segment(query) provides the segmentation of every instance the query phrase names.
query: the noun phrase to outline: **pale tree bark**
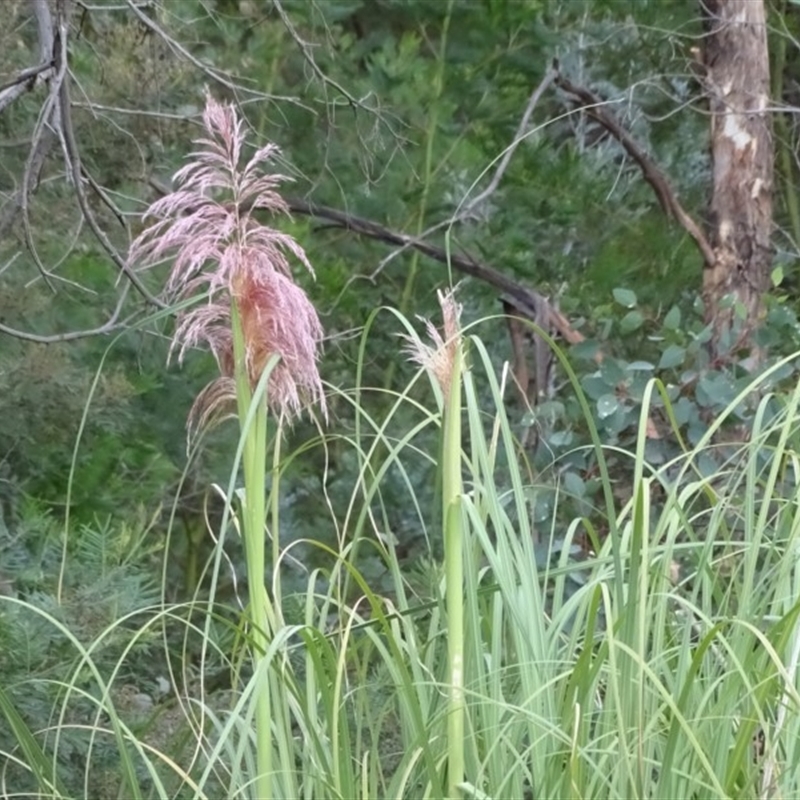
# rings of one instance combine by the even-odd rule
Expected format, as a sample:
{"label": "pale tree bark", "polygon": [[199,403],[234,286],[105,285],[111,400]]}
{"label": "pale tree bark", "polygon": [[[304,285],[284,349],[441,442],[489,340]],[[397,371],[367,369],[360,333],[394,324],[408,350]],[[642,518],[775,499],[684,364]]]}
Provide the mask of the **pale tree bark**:
{"label": "pale tree bark", "polygon": [[703,55],[705,87],[708,94],[711,117],[711,147],[713,178],[709,237],[715,257],[705,263],[703,289],[707,318],[713,324],[715,349],[720,355],[732,348],[752,350],[750,335],[761,317],[763,296],[768,287],[771,257],[773,167],[773,146],[769,113],[769,68],[764,0],[700,0],[705,22]]}

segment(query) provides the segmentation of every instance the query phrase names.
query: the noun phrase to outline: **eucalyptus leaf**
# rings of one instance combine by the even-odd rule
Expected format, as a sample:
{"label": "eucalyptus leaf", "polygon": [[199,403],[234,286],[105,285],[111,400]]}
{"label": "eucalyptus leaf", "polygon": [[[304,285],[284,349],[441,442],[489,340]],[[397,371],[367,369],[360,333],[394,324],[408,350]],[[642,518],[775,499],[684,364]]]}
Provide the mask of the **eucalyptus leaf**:
{"label": "eucalyptus leaf", "polygon": [[677,330],[680,328],[682,316],[679,306],[673,306],[663,320],[663,326],[669,330]]}
{"label": "eucalyptus leaf", "polygon": [[598,415],[600,419],[605,419],[612,415],[619,407],[619,400],[615,394],[608,393],[602,396],[598,399],[596,404]]}
{"label": "eucalyptus leaf", "polygon": [[593,360],[596,356],[600,349],[600,343],[592,339],[588,339],[573,345],[571,352],[577,358],[589,360]]}
{"label": "eucalyptus leaf", "polygon": [[625,362],[618,359],[607,358],[603,362],[600,369],[600,375],[608,387],[615,387],[622,382],[628,377],[627,369],[628,365]]}
{"label": "eucalyptus leaf", "polygon": [[598,372],[583,378],[581,382],[586,394],[591,398],[596,400],[605,394],[616,385],[616,381],[608,381]]}
{"label": "eucalyptus leaf", "polygon": [[580,498],[584,496],[586,491],[585,481],[576,473],[571,471],[567,471],[562,478],[563,487],[567,492],[575,497]]}
{"label": "eucalyptus leaf", "polygon": [[615,288],[613,291],[613,297],[617,303],[626,308],[633,308],[637,303],[637,295],[631,290],[623,288]]}
{"label": "eucalyptus leaf", "polygon": [[686,352],[685,348],[675,345],[669,345],[662,354],[662,355],[658,365],[658,369],[668,369],[673,368],[683,363]]}
{"label": "eucalyptus leaf", "polygon": [[626,314],[620,322],[620,330],[622,334],[629,334],[639,329],[644,322],[644,317],[640,311],[636,310],[632,310]]}

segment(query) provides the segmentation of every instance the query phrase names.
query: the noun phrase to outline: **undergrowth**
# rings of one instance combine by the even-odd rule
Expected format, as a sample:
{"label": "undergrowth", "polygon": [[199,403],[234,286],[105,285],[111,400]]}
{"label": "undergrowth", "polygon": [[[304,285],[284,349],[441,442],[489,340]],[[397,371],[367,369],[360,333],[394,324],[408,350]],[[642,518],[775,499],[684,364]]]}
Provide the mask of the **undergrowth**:
{"label": "undergrowth", "polygon": [[[63,602],[56,604],[54,570],[62,551],[57,525],[33,505],[2,536],[8,586],[0,600],[2,683],[2,797],[254,797],[255,757],[253,726],[259,670],[267,670],[282,707],[271,728],[273,794],[286,797],[446,797],[451,663],[440,503],[419,503],[411,475],[445,462],[428,444],[439,436],[443,409],[414,380],[379,420],[368,415],[359,401],[366,387],[340,394],[338,401],[352,404],[359,423],[348,434],[322,434],[302,446],[323,452],[344,442],[362,465],[349,505],[315,541],[292,541],[291,532],[273,528],[279,559],[269,562],[264,585],[284,610],[263,659],[251,662],[252,630],[246,625],[248,584],[230,571],[241,543],[235,515],[209,534],[217,542],[200,592],[185,604],[168,602],[169,586],[150,586],[144,566],[157,556],[148,518],[70,531]],[[777,398],[761,397],[751,437],[713,473],[698,469],[699,458],[713,451],[721,416],[701,443],[659,468],[647,463],[644,424],[635,451],[620,454],[631,462],[630,499],[621,502],[608,474],[603,479],[605,506],[567,524],[534,525],[539,488],[558,477],[529,472],[505,413],[506,372],[496,373],[479,337],[469,336],[458,418],[464,443],[456,455],[464,488],[458,496],[458,524],[463,537],[463,778],[454,789],[461,797],[772,797],[796,795],[798,615],[798,392],[781,399],[778,414],[765,411]],[[380,487],[390,471],[400,476],[427,548],[410,570],[397,556]],[[358,570],[366,555],[379,557],[386,571],[380,592]],[[281,454],[271,485],[276,490],[295,453]],[[26,550],[23,527],[37,525],[38,552]],[[215,596],[215,587],[235,581],[233,598]]]}

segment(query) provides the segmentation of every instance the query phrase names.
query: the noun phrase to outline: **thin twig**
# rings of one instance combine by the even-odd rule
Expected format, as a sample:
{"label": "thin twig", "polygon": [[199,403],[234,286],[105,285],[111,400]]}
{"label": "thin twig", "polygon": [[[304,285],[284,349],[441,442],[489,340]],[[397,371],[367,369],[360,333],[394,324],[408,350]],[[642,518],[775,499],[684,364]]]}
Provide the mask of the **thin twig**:
{"label": "thin twig", "polygon": [[140,5],[131,0],[127,0],[127,5],[144,25],[162,39],[172,51],[192,64],[208,77],[227,88],[236,94],[242,92],[263,99],[283,101],[293,103],[303,108],[308,108],[295,97],[270,95],[236,83],[224,73],[211,67],[204,63],[169,35],[148,15],[142,11]]}
{"label": "thin twig", "polygon": [[71,331],[60,334],[40,335],[12,328],[0,323],[0,332],[18,339],[44,344],[50,344],[59,343],[111,333],[116,330],[125,327],[125,322],[117,323],[127,295],[130,284],[125,284],[119,297],[115,308],[110,318],[103,324],[95,328],[78,331]]}
{"label": "thin twig", "polygon": [[466,205],[463,211],[459,212],[455,215],[456,220],[468,216],[478,205],[484,202],[496,191],[505,172],[519,144],[524,140],[532,114],[543,94],[556,78],[558,74],[555,69],[549,68],[545,74],[542,80],[532,93],[530,97],[512,142],[506,149],[490,182],[486,188]]}
{"label": "thin twig", "polygon": [[272,0],[272,4],[287,31],[300,50],[304,58],[316,76],[325,84],[333,88],[355,108],[362,107],[363,103],[349,93],[344,87],[325,73],[317,64],[310,46],[298,33],[285,11],[280,0]]}
{"label": "thin twig", "polygon": [[[165,303],[150,292],[114,246],[98,222],[88,202],[83,184],[83,170],[72,124],[68,82],[64,81],[59,91],[62,131],[66,149],[67,161],[71,168],[72,179],[79,206],[90,229],[118,268],[142,296],[152,305],[162,309],[167,307]],[[114,209],[124,227],[124,220],[93,179],[90,183],[95,189],[100,198]]]}

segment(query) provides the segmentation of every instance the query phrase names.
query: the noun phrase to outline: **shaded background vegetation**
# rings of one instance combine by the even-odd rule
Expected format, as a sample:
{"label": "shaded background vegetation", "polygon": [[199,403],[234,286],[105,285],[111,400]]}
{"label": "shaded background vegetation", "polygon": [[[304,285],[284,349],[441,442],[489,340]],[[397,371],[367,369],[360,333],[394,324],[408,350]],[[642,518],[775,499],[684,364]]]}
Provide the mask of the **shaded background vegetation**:
{"label": "shaded background vegetation", "polygon": [[[210,546],[205,515],[217,513],[208,486],[225,479],[237,436],[224,428],[215,431],[186,469],[185,416],[214,369],[208,354],[193,353],[181,368],[166,366],[171,319],[144,300],[114,265],[109,249],[124,254],[143,210],[163,189],[192,146],[206,85],[219,98],[237,101],[254,141],[278,143],[297,204],[316,203],[480,261],[551,299],[586,340],[568,351],[607,444],[630,444],[636,435],[643,387],[656,374],[666,383],[678,424],[692,444],[752,377],[737,356],[710,362],[705,345],[710,337],[700,301],[702,258],[686,232],[666,219],[651,189],[617,142],[552,83],[543,92],[518,142],[520,117],[556,58],[564,75],[596,92],[666,174],[686,208],[702,220],[709,199],[708,118],[695,64],[703,27],[695,4],[662,0],[450,0],[287,0],[275,5],[254,0],[184,0],[159,3],[77,2],[59,4],[68,19],[72,122],[85,173],[103,192],[86,191],[91,210],[109,241],[105,248],[91,232],[70,185],[69,163],[54,139],[24,213],[11,213],[26,170],[46,87],[26,92],[0,113],[0,281],[0,496],[2,503],[0,562],[4,592],[53,596],[64,545],[69,559],[67,615],[115,596],[132,609],[152,598],[166,544],[170,591],[178,598],[195,592]],[[301,241],[317,271],[316,283],[297,273],[321,313],[328,337],[322,371],[330,385],[349,388],[360,365],[364,370],[362,403],[377,412],[413,373],[399,352],[398,326],[388,313],[377,316],[361,363],[359,332],[373,311],[388,305],[409,316],[436,314],[435,290],[462,278],[458,271],[421,253],[349,231],[323,218],[295,213],[285,226]],[[800,5],[774,0],[769,6],[777,162],[773,287],[759,341],[767,347],[766,365],[800,347],[797,313],[799,219],[797,210],[800,83]],[[591,514],[600,485],[585,423],[562,369],[554,363],[537,405],[508,388],[509,411],[542,488],[537,523],[560,526],[576,514]],[[331,445],[325,461],[315,450],[292,461],[283,510],[293,537],[333,539],[327,507],[346,504],[358,466],[349,452]],[[513,357],[498,290],[484,281],[465,277],[460,290],[467,322],[476,321],[498,364]],[[0,85],[37,61],[38,34],[30,2],[5,0]],[[413,561],[426,549],[418,527],[390,476],[382,492],[391,530],[404,556]],[[656,408],[648,458],[664,463],[679,447]],[[349,404],[333,397],[331,430],[347,435],[354,425]],[[98,327],[111,317],[124,290],[116,324],[102,334],[64,341],[35,340]],[[432,465],[422,462],[413,479],[421,495],[434,493]],[[517,144],[495,190],[476,205],[506,150]],[[730,436],[742,440],[754,410],[743,406]],[[139,276],[150,294],[158,296],[164,275],[156,270]],[[620,497],[626,494],[627,463],[611,460]],[[555,486],[572,498],[553,521]],[[298,443],[314,433],[311,423],[300,423],[291,434]],[[771,381],[778,386],[794,374],[791,363]]]}
{"label": "shaded background vegetation", "polygon": [[[709,194],[708,122],[694,64],[703,29],[692,4],[656,2],[408,2],[404,0],[266,4],[234,0],[163,4],[67,3],[72,119],[85,173],[105,192],[86,194],[110,245],[123,255],[140,214],[182,162],[195,135],[203,88],[240,103],[255,138],[280,144],[296,197],[371,221],[383,228],[470,255],[556,302],[585,338],[574,359],[609,442],[630,440],[636,428],[641,388],[654,373],[666,379],[689,438],[697,440],[714,408],[724,407],[748,375],[731,363],[708,364],[703,347],[708,339],[699,302],[702,259],[684,230],[666,220],[651,189],[615,140],[552,84],[543,92],[518,142],[518,124],[531,93],[557,58],[563,73],[607,99],[615,115],[668,176],[686,208],[702,219]],[[69,501],[74,524],[115,520],[174,501],[184,463],[184,416],[213,363],[198,353],[180,371],[165,368],[169,322],[139,325],[146,311],[136,290],[128,292],[116,326],[105,335],[49,344],[3,336],[0,425],[5,523],[18,522],[25,497],[63,514],[75,441],[93,379],[99,374],[73,470]],[[3,154],[3,326],[43,337],[93,328],[109,318],[125,280],[82,218],[57,141],[50,148],[24,214],[12,214],[45,90],[40,86],[6,107],[0,119]],[[370,311],[388,304],[407,314],[432,314],[435,289],[461,278],[458,272],[419,253],[296,214],[289,228],[302,240],[317,270],[317,283],[307,286],[327,325],[324,377],[333,385],[346,386],[355,370],[359,331]],[[796,178],[797,7],[791,3],[770,6],[775,105],[788,113],[775,115],[781,176],[776,188],[775,284],[763,337],[775,357],[797,345],[795,305],[798,223],[793,207]],[[509,393],[516,420],[540,469],[585,439],[576,405],[556,368],[535,410]],[[411,373],[397,354],[396,330],[382,318],[372,330],[363,383],[384,388],[401,387]],[[31,3],[13,0],[1,41],[7,78],[36,61],[37,29]],[[231,439],[222,432],[193,464],[180,509],[188,532],[204,528],[201,499]],[[321,468],[313,459],[297,465],[298,534],[313,525]],[[460,290],[470,321],[502,312],[497,289],[468,277]],[[592,463],[575,453],[558,467],[579,495],[591,488]],[[499,362],[512,357],[505,325],[497,319],[481,326]],[[514,153],[493,192],[483,196],[507,147]],[[349,410],[334,401],[333,426],[347,430]],[[349,466],[334,459],[329,478],[346,482]],[[150,292],[158,294],[163,274],[141,275]],[[649,446],[668,454],[671,443],[653,438]]]}

